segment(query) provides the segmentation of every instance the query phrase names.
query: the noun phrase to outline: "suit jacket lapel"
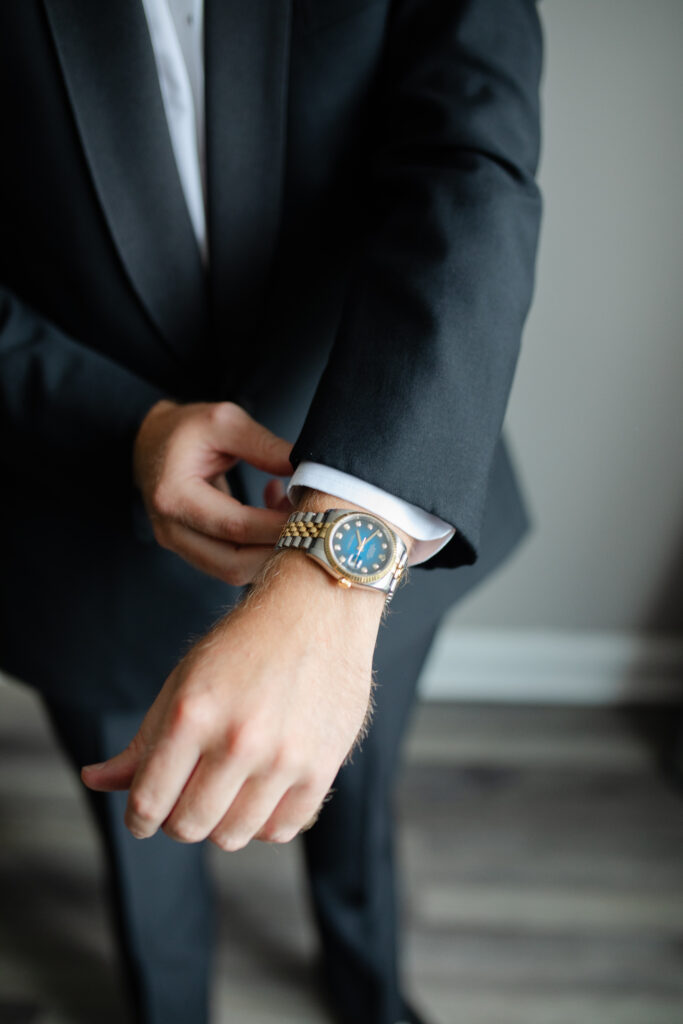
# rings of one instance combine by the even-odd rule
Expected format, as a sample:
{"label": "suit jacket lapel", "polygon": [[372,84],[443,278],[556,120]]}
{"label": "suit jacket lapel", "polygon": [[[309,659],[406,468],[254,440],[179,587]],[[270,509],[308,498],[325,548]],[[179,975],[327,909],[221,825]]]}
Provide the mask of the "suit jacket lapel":
{"label": "suit jacket lapel", "polygon": [[205,278],[172,151],[146,20],[140,0],[111,0],[102,4],[85,0],[43,0],[93,182],[108,225],[129,279],[165,341],[179,354],[183,354],[204,335],[206,315]]}
{"label": "suit jacket lapel", "polygon": [[205,0],[205,55],[208,216],[211,291],[210,300],[217,329],[227,332],[231,343],[222,347],[228,354],[233,378],[237,377],[244,360],[249,358],[248,344],[257,328],[279,224],[285,145],[287,85],[289,66],[291,0]]}

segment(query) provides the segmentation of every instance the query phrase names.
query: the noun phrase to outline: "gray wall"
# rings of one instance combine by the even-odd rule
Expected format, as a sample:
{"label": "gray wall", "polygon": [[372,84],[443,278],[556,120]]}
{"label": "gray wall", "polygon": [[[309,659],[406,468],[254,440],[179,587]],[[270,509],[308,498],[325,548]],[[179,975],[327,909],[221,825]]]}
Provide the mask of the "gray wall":
{"label": "gray wall", "polygon": [[546,203],[535,301],[528,323],[508,418],[508,430],[535,516],[536,531],[516,557],[459,610],[453,620],[462,626],[620,630],[681,630],[683,626],[683,378],[683,2],[673,0],[544,0],[540,7],[545,29],[544,140],[540,179]]}

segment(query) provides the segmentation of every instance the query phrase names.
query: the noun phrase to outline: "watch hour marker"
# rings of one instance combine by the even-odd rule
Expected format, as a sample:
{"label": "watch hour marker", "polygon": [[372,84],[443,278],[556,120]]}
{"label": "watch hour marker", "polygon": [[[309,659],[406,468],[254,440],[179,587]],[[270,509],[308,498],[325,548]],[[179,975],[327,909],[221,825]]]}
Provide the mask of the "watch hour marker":
{"label": "watch hour marker", "polygon": [[357,527],[361,527],[362,525],[362,524],[361,520],[357,520],[355,524]]}
{"label": "watch hour marker", "polygon": [[361,573],[366,573],[368,572],[368,568],[364,566],[361,571],[363,572]]}
{"label": "watch hour marker", "polygon": [[343,529],[345,530],[349,530],[350,528],[350,524],[348,523],[344,523],[343,525]]}
{"label": "watch hour marker", "polygon": [[388,547],[388,544],[385,542],[382,543],[382,548],[385,549]]}
{"label": "watch hour marker", "polygon": [[373,569],[377,570],[378,568],[379,570],[379,564],[377,563],[373,563]]}

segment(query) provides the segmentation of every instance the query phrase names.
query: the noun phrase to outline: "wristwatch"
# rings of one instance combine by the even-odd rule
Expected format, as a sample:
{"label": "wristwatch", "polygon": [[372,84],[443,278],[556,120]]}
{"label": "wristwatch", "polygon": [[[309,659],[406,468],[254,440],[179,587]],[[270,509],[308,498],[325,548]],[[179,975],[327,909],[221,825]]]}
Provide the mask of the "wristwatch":
{"label": "wristwatch", "polygon": [[316,561],[345,587],[359,586],[371,588],[385,593],[387,603],[391,600],[405,568],[408,554],[404,542],[387,523],[373,514],[346,509],[329,509],[322,512],[293,512],[283,528],[275,548],[299,548]]}

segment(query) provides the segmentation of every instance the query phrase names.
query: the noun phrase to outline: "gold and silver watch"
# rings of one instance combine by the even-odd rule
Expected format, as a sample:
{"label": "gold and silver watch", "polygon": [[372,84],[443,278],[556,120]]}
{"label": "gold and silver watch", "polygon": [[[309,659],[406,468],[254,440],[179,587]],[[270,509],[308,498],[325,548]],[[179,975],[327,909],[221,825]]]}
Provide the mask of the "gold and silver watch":
{"label": "gold and silver watch", "polygon": [[408,552],[403,541],[388,524],[373,514],[346,509],[329,509],[323,512],[293,512],[283,528],[276,548],[299,548],[313,558],[345,587],[357,586],[375,589],[385,593],[387,604],[392,598],[406,565]]}

